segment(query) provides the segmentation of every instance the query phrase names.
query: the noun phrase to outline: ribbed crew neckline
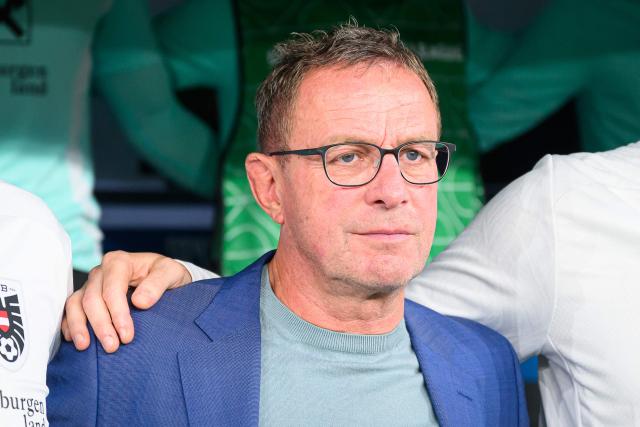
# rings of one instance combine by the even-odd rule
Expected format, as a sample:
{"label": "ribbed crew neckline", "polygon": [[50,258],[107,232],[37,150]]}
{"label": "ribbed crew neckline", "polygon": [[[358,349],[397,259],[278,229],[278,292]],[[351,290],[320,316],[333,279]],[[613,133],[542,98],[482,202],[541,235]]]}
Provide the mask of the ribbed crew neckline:
{"label": "ribbed crew neckline", "polygon": [[271,288],[267,266],[265,265],[262,272],[261,281],[261,305],[270,323],[270,327],[274,327],[297,342],[303,343],[314,347],[337,352],[367,355],[379,354],[397,347],[405,340],[409,342],[410,338],[403,319],[392,331],[386,334],[373,335],[344,333],[325,329],[312,324],[299,317],[279,300]]}

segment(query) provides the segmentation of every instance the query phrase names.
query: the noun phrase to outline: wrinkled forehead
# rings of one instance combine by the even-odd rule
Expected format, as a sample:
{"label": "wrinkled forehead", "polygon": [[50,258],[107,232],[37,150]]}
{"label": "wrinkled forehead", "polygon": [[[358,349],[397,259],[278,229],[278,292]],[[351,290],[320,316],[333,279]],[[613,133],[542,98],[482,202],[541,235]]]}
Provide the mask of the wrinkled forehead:
{"label": "wrinkled forehead", "polygon": [[424,84],[418,75],[400,65],[387,62],[370,63],[344,67],[327,67],[311,71],[303,79],[298,89],[292,113],[290,146],[303,147],[322,145],[352,140],[377,144],[395,145],[412,140],[437,140],[439,136],[439,120],[436,108]]}

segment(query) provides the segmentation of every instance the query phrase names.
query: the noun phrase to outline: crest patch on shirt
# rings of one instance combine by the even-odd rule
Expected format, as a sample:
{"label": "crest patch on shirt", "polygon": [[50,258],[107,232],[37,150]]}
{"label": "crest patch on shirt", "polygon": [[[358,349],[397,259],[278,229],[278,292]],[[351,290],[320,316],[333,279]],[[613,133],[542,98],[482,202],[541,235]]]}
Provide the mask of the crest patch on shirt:
{"label": "crest patch on shirt", "polygon": [[0,279],[0,364],[9,369],[17,369],[21,365],[25,351],[25,339],[24,310],[21,290],[19,284],[14,281],[8,281],[4,279]]}

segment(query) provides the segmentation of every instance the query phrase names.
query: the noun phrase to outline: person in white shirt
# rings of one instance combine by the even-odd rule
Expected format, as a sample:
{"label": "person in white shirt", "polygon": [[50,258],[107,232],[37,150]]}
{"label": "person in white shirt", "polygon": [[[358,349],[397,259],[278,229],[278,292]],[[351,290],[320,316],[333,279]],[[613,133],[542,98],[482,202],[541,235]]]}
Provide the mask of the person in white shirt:
{"label": "person in white shirt", "polygon": [[[522,361],[533,355],[541,355],[539,374],[543,411],[540,418],[550,426],[627,426],[640,424],[640,311],[636,308],[640,297],[640,141],[608,152],[546,156],[528,173],[511,184],[487,204],[468,228],[410,284],[407,295],[410,299],[446,314],[474,319],[500,332],[510,340]],[[131,254],[119,252],[109,254],[84,288],[69,298],[64,329],[67,340],[73,337],[78,349],[88,346],[87,315],[106,351],[116,351],[119,342],[128,343],[134,337],[125,295],[130,279],[137,288],[133,295],[133,303],[143,308],[154,304],[165,289],[213,276],[211,272],[155,254]]]}
{"label": "person in white shirt", "polygon": [[69,239],[51,212],[40,199],[22,190],[0,181],[0,426],[47,426],[45,399],[48,393],[46,385],[46,369],[48,361],[52,358],[59,343],[60,326],[65,300],[72,290],[71,248]]}
{"label": "person in white shirt", "polygon": [[474,319],[498,331],[508,338],[523,361],[533,355],[543,356],[538,370],[544,417],[549,426],[628,426],[640,424],[640,313],[637,307],[640,296],[640,142],[614,150],[597,154],[580,153],[567,156],[546,156],[527,174],[514,182],[493,199],[479,214],[472,224],[409,286],[407,297],[442,312]]}

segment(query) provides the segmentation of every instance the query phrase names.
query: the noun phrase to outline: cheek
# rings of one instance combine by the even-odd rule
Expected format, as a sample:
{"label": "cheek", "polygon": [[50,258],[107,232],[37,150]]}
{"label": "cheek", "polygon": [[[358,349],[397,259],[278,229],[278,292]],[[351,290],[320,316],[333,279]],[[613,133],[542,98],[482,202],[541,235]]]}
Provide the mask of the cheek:
{"label": "cheek", "polygon": [[328,185],[324,185],[323,187],[311,189],[308,198],[300,201],[301,203],[296,208],[301,210],[304,216],[303,220],[306,226],[310,228],[310,232],[318,238],[317,244],[324,243],[331,238],[335,238],[335,234],[344,227],[345,216],[347,220],[350,215],[348,211],[345,207],[345,200],[341,195],[339,190],[327,189]]}
{"label": "cheek", "polygon": [[433,189],[429,193],[428,200],[424,209],[429,211],[426,216],[428,220],[429,230],[430,228],[432,234],[435,229],[436,222],[437,218],[438,209],[437,194],[437,184],[433,185]]}
{"label": "cheek", "polygon": [[312,248],[320,255],[325,254],[331,247],[341,244],[336,241],[336,236],[341,228],[342,220],[349,213],[342,209],[344,201],[340,191],[336,191],[323,175],[319,177],[307,173],[300,177],[293,175],[291,182],[306,182],[306,185],[289,185],[283,190],[282,205],[284,220],[283,226],[298,244]]}
{"label": "cheek", "polygon": [[423,231],[421,240],[426,244],[431,245],[436,226],[437,214],[437,184],[423,189],[424,190],[416,199],[415,206],[417,217],[419,220]]}

